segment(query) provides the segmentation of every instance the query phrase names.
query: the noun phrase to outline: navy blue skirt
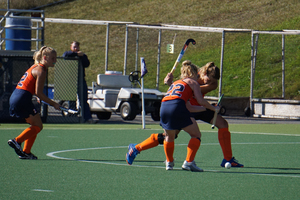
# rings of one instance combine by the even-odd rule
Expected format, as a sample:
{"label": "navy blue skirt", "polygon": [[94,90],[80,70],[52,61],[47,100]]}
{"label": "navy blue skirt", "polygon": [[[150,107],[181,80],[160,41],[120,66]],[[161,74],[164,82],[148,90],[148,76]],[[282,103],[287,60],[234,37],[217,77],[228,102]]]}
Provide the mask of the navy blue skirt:
{"label": "navy blue skirt", "polygon": [[32,95],[30,92],[23,90],[19,89],[15,89],[10,97],[9,102],[10,106],[9,111],[11,117],[21,118],[25,118],[25,119],[29,117],[29,115],[33,115],[37,114],[37,112],[33,103],[32,102]]}
{"label": "navy blue skirt", "polygon": [[191,114],[186,107],[185,102],[184,100],[180,99],[175,99],[177,100],[173,100],[162,102],[160,110],[160,125],[166,130],[180,130],[194,123],[192,121],[191,118],[190,120]]}

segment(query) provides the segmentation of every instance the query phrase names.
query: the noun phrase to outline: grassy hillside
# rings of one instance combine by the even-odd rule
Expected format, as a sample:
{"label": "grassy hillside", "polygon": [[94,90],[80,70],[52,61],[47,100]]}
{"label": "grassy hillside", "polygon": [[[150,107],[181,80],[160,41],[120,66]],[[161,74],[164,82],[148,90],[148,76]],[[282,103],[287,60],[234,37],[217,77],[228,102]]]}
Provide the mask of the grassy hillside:
{"label": "grassy hillside", "polygon": [[[136,22],[142,24],[170,24],[196,26],[219,27],[265,30],[300,29],[300,1],[296,0],[209,0],[203,1],[189,0],[185,1],[173,0],[136,0],[132,1],[126,0],[121,1],[111,0],[96,1],[92,0],[75,0],[45,9],[46,17],[51,18],[85,19],[94,20],[125,21]],[[106,26],[78,25],[72,25],[47,23],[45,32],[46,44],[55,48],[60,56],[68,48],[72,40],[77,40],[81,42],[81,50],[88,54],[92,66],[86,70],[88,84],[96,80],[96,74],[104,72],[105,58],[105,44]],[[164,75],[171,69],[184,42],[187,38],[192,37],[197,41],[197,45],[190,47],[182,59],[189,59],[199,66],[203,66],[206,62],[213,61],[219,66],[220,58],[221,34],[211,33],[202,33],[163,31],[160,77],[160,90],[164,91],[168,88],[162,84]],[[228,96],[249,96],[250,86],[251,44],[250,34],[228,34],[226,36],[223,81],[223,91]],[[281,36],[260,35],[255,84],[255,97],[281,98]],[[300,36],[286,36],[286,99],[300,99],[299,91],[300,87],[300,62],[299,58],[300,52]],[[149,31],[140,30],[139,56],[145,57],[149,73],[145,78],[145,86],[155,88],[157,49],[157,31],[153,30]],[[116,26],[110,26],[110,40],[108,69],[122,71],[124,63],[124,38],[125,32],[124,27]],[[135,35],[131,29],[128,60],[128,70],[134,71]],[[167,44],[172,42],[175,33],[177,34],[175,42],[175,54],[167,54],[164,50]],[[217,95],[216,90],[209,95]],[[177,69],[175,75],[180,74]]]}

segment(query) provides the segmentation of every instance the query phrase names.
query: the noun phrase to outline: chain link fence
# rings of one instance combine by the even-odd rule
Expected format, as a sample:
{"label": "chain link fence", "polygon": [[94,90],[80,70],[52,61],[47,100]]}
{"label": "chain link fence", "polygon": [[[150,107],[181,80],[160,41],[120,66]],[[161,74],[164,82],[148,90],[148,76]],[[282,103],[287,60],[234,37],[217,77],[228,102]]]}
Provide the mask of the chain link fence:
{"label": "chain link fence", "polygon": [[[57,58],[57,62],[54,68],[48,68],[48,80],[47,84],[48,88],[48,97],[53,100],[57,102],[66,108],[76,110],[80,110],[80,104],[78,100],[79,88],[78,79],[79,75],[81,75],[81,71],[77,69],[81,69],[79,60],[75,59],[69,59]],[[47,110],[47,113],[41,112],[47,116],[45,121],[48,123],[77,123],[81,122],[81,115],[79,111],[78,114],[71,114],[65,111],[56,111],[53,107],[49,106],[45,106]]]}

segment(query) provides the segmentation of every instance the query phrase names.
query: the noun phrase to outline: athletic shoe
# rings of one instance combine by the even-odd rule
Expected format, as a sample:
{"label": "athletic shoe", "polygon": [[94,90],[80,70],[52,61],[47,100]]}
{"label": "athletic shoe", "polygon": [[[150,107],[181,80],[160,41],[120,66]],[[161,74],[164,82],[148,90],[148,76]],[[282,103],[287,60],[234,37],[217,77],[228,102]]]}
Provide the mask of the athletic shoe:
{"label": "athletic shoe", "polygon": [[24,159],[37,160],[38,159],[34,154],[30,153],[28,154],[24,152],[24,155],[23,156],[19,156],[20,159]]}
{"label": "athletic shoe", "polygon": [[8,140],[8,145],[14,149],[17,155],[22,156],[24,156],[25,155],[23,151],[20,143],[17,143],[15,139],[12,139]]}
{"label": "athletic shoe", "polygon": [[135,147],[136,144],[129,144],[128,148],[128,152],[126,154],[126,162],[130,165],[132,164],[136,156],[136,155],[140,153]]}
{"label": "athletic shoe", "polygon": [[203,169],[202,169],[198,167],[197,166],[195,162],[196,161],[188,162],[185,160],[182,166],[182,169],[185,170],[191,171],[194,172],[203,172]]}
{"label": "athletic shoe", "polygon": [[224,167],[225,167],[225,163],[227,162],[230,162],[231,163],[231,167],[243,167],[245,166],[239,163],[238,162],[233,156],[229,161],[228,161],[225,159],[223,159],[221,165],[219,166]]}
{"label": "athletic shoe", "polygon": [[174,160],[173,162],[169,162],[165,161],[166,166],[166,170],[173,170],[174,164]]}

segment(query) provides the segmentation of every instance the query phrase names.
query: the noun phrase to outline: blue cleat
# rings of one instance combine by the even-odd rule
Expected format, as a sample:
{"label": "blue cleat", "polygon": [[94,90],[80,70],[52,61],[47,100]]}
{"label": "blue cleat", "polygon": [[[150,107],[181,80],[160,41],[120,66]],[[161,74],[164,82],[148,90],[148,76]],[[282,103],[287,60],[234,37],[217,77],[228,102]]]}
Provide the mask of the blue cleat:
{"label": "blue cleat", "polygon": [[136,156],[136,155],[140,153],[135,147],[136,144],[129,144],[128,148],[128,152],[126,154],[126,162],[130,165],[132,164]]}
{"label": "blue cleat", "polygon": [[245,166],[239,163],[238,162],[233,156],[229,161],[228,161],[225,159],[223,159],[221,165],[219,166],[224,167],[225,167],[225,163],[227,162],[230,162],[231,163],[231,167],[243,167]]}

